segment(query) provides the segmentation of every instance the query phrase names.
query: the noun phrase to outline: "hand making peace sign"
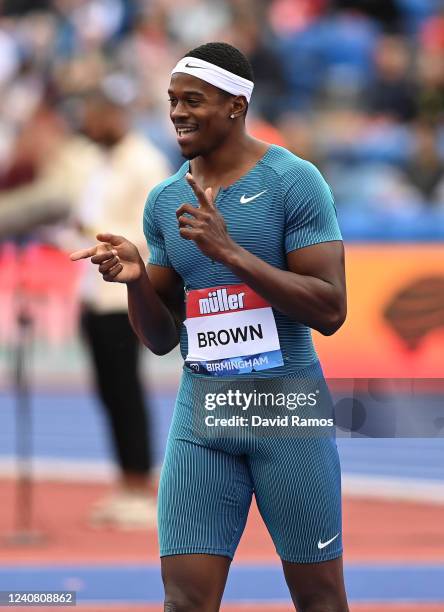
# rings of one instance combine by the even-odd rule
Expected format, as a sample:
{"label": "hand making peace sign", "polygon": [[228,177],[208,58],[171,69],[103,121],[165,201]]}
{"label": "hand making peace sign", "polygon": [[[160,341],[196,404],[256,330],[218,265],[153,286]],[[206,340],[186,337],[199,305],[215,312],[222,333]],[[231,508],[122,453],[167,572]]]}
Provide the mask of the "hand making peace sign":
{"label": "hand making peace sign", "polygon": [[213,260],[221,262],[224,258],[224,255],[231,249],[232,241],[228,233],[224,219],[214,204],[214,200],[211,187],[204,191],[201,186],[197,183],[191,174],[187,172],[186,179],[193,190],[199,202],[198,208],[188,203],[183,204],[177,209],[176,214],[178,219],[180,236],[185,239],[194,241],[200,250],[207,256]]}

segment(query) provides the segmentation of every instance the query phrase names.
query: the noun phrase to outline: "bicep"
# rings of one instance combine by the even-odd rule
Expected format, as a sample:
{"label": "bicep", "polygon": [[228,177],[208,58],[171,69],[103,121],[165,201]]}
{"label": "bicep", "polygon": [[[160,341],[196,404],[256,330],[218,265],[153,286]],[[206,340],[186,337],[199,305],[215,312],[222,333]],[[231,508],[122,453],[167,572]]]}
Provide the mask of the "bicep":
{"label": "bicep", "polygon": [[287,262],[288,270],[294,273],[319,279],[332,285],[345,295],[346,284],[345,279],[345,259],[343,242],[339,240],[334,241],[324,242],[291,251],[287,255]]}

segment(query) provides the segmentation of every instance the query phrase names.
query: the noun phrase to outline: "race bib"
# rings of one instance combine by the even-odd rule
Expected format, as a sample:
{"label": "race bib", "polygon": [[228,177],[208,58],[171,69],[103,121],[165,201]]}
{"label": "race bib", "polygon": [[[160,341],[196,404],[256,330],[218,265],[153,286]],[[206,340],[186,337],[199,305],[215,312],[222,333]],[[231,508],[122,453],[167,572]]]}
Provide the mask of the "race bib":
{"label": "race bib", "polygon": [[188,353],[184,363],[195,372],[217,376],[227,376],[269,369],[284,365],[275,320],[270,304],[245,284],[216,287],[190,291],[187,296],[186,319],[185,324],[188,336]]}

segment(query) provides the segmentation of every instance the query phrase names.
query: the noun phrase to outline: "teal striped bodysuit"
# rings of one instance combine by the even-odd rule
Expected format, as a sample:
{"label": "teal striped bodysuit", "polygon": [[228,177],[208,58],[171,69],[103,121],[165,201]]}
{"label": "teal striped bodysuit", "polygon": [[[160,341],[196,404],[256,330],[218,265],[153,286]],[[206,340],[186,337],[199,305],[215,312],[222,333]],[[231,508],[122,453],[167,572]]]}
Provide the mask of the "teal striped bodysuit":
{"label": "teal striped bodysuit", "polygon": [[[194,243],[180,238],[175,211],[185,201],[197,206],[196,197],[184,178],[190,166],[187,161],[176,174],[154,188],[149,195],[144,213],[144,231],[150,251],[149,264],[174,268],[182,278],[189,302],[194,303],[181,330],[181,349],[185,364],[168,440],[159,489],[159,538],[161,555],[203,553],[233,556],[243,530],[253,494],[280,556],[286,561],[308,563],[336,558],[342,551],[340,484],[340,470],[336,446],[333,435],[306,436],[272,428],[235,426],[223,429],[206,426],[205,419],[210,413],[205,406],[206,393],[269,386],[275,394],[282,390],[328,393],[312,341],[310,329],[262,303],[260,296],[249,296],[249,289],[227,268],[205,256]],[[223,216],[232,239],[258,257],[279,269],[287,270],[286,256],[289,252],[322,242],[341,240],[331,190],[314,165],[273,144],[254,167],[234,184],[219,191],[215,203]],[[249,419],[253,412],[226,406],[210,414],[226,417],[241,414]]]}

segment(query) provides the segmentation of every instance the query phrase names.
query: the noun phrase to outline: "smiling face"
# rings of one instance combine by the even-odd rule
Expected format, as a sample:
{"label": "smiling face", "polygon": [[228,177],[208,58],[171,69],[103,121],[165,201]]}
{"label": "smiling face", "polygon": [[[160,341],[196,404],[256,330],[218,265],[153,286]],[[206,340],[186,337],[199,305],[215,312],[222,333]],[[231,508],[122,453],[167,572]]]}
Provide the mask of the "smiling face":
{"label": "smiling face", "polygon": [[233,110],[233,101],[235,97],[193,76],[183,73],[174,73],[172,77],[168,91],[170,102],[170,117],[176,129],[177,140],[183,156],[188,159],[207,155],[222,145],[233,129],[233,120],[229,118]]}

